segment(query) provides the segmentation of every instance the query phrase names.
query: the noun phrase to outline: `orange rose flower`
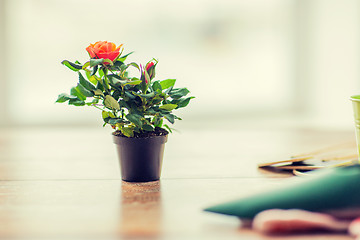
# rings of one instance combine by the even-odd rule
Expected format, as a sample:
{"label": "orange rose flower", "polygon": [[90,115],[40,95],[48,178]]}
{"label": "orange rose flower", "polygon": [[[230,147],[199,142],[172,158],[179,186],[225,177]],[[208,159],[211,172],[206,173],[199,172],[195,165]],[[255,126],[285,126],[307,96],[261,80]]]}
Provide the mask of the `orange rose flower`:
{"label": "orange rose flower", "polygon": [[116,46],[114,43],[105,41],[99,41],[94,44],[90,44],[86,49],[86,50],[89,54],[91,58],[102,59],[109,59],[112,61],[113,61],[118,57],[120,53],[120,48],[124,45],[122,44],[117,47]]}

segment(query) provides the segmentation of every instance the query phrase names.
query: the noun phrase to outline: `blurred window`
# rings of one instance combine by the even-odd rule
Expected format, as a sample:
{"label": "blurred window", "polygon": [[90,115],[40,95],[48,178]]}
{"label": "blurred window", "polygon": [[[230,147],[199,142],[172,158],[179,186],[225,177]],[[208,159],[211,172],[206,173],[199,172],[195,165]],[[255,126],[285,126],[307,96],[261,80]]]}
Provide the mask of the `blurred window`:
{"label": "blurred window", "polygon": [[88,57],[85,49],[88,44],[100,40],[106,40],[124,44],[126,52],[136,50],[130,60],[146,62],[153,57],[159,59],[158,72],[158,79],[177,78],[179,86],[187,86],[197,98],[189,109],[182,114],[195,119],[204,114],[212,115],[241,114],[248,113],[286,111],[293,105],[294,81],[294,1],[282,0],[252,0],[230,1],[216,0],[150,1],[125,1],[109,0],[105,1],[85,0],[7,0],[6,6],[7,82],[9,83],[8,106],[10,117],[16,124],[33,124],[90,123],[101,120],[97,110],[82,109],[54,103],[59,93],[68,92],[72,86],[76,85],[77,75],[60,64],[63,59],[85,61]]}

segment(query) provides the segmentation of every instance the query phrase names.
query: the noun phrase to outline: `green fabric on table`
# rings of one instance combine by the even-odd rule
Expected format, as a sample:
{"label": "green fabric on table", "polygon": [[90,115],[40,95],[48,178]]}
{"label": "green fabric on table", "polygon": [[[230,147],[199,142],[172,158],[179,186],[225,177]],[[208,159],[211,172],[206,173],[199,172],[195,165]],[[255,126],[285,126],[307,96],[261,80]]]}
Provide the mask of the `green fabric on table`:
{"label": "green fabric on table", "polygon": [[300,209],[318,212],[327,212],[337,210],[343,210],[355,208],[360,208],[360,165],[354,165],[350,166],[323,170],[319,170],[308,176],[307,176],[295,183],[282,188],[233,201],[209,207],[203,210],[210,212],[236,216],[245,219],[250,219],[254,218],[256,214],[264,210],[271,209]]}

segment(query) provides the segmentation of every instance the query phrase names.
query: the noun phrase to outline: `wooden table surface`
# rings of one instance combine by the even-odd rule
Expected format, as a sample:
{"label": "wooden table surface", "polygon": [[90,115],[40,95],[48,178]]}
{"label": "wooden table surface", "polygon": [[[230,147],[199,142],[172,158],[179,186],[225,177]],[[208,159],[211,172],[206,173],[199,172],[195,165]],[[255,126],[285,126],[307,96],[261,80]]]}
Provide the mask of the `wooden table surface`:
{"label": "wooden table surface", "polygon": [[0,129],[0,239],[229,239],[263,239],[344,239],[353,239],[345,234],[322,234],[279,236],[265,236],[247,229],[240,228],[240,221],[236,218],[203,212],[202,209],[210,205],[252,194],[269,188],[279,186],[290,180],[290,174],[271,173],[257,168],[257,164],[264,161],[283,160],[294,154],[319,149],[327,146],[354,140],[354,133],[350,131],[319,131],[291,128],[282,129],[240,128],[233,130],[226,128],[215,130],[192,128],[171,135],[166,146],[161,181],[156,182],[132,184],[121,181],[115,147],[112,142],[110,129],[94,128],[38,128]]}

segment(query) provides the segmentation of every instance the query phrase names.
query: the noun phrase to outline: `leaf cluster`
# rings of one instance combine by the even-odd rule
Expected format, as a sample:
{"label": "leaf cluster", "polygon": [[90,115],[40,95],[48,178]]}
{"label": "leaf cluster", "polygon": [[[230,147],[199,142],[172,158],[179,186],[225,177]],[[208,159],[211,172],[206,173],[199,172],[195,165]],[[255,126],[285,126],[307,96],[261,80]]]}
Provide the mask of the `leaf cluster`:
{"label": "leaf cluster", "polygon": [[[156,127],[165,128],[172,133],[171,128],[163,121],[165,120],[172,124],[177,120],[181,120],[181,118],[172,113],[174,110],[186,107],[194,97],[188,95],[190,91],[186,88],[175,88],[176,79],[155,80],[155,69],[158,62],[155,58],[149,62],[143,67],[134,62],[124,63],[131,52],[112,61],[108,59],[93,59],[83,64],[77,61],[74,63],[67,60],[62,61],[62,64],[78,74],[78,85],[70,89],[70,94],[64,93],[60,94],[55,102],[62,103],[67,103],[74,106],[91,106],[101,110],[104,125],[110,125],[114,129],[121,131],[123,135],[130,137],[134,137],[134,132],[139,132],[154,131]],[[129,77],[128,68],[136,68],[139,72],[139,77]]]}

